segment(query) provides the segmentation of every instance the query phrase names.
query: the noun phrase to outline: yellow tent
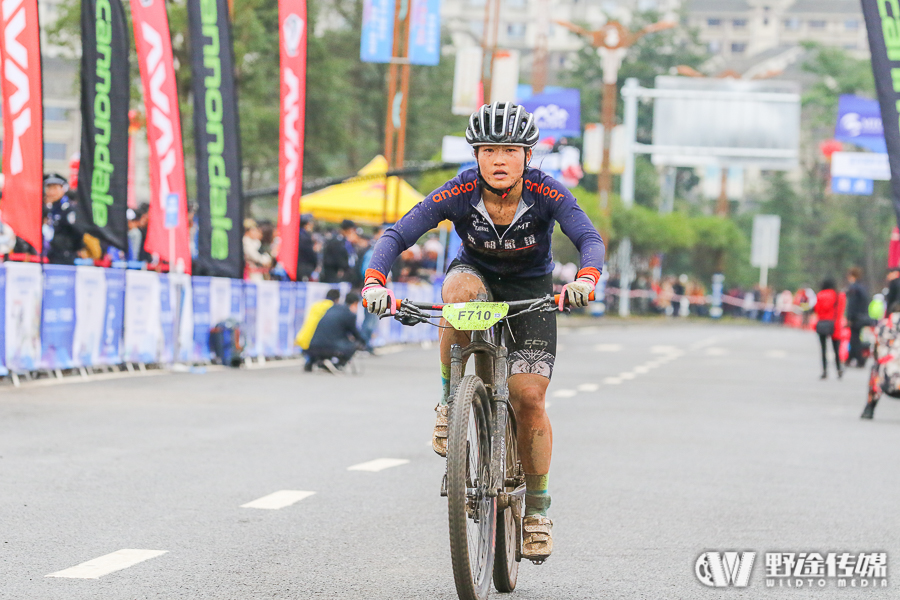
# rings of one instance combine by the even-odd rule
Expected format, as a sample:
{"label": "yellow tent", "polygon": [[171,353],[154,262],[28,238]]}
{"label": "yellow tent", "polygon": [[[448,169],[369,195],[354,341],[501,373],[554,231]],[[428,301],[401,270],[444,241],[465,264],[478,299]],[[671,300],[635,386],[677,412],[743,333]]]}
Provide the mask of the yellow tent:
{"label": "yellow tent", "polygon": [[387,173],[387,160],[380,154],[358,172],[360,179],[351,179],[339,184],[333,185],[302,197],[300,209],[302,213],[312,213],[314,217],[319,220],[338,223],[345,219],[351,219],[358,224],[375,225],[395,222],[425,197],[399,177],[379,178],[369,176]]}

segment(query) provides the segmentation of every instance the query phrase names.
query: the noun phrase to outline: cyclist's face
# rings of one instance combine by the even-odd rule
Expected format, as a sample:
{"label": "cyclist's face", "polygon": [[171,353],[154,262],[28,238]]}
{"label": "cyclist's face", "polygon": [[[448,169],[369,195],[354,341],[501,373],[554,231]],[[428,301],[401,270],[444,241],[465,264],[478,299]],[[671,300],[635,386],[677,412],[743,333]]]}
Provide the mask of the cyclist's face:
{"label": "cyclist's face", "polygon": [[523,176],[526,163],[526,149],[518,146],[489,145],[477,148],[477,160],[482,175],[489,185],[496,188],[506,188],[514,184]]}

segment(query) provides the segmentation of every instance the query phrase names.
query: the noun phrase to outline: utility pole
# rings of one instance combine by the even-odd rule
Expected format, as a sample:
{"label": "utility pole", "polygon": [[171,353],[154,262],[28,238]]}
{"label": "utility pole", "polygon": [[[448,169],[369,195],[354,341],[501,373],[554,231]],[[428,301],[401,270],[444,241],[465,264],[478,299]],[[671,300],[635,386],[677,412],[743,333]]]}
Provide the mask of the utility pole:
{"label": "utility pole", "polygon": [[390,63],[389,72],[386,125],[385,130],[385,157],[388,163],[388,170],[402,167],[404,162],[406,125],[410,68],[409,59],[409,23],[410,19],[409,0],[396,0],[392,58]]}
{"label": "utility pole", "polygon": [[[410,69],[409,56],[409,44],[410,0],[396,0],[394,15],[394,31],[392,57],[390,63],[389,72],[385,135],[385,157],[387,162],[386,173],[393,168],[402,168],[405,160],[405,142]],[[385,175],[383,210],[383,221],[387,222],[390,179]],[[399,179],[394,199],[396,204],[399,193]]]}
{"label": "utility pole", "polygon": [[537,0],[537,13],[535,21],[537,25],[537,33],[536,35],[532,69],[532,94],[538,94],[542,93],[547,84],[548,64],[548,39],[550,18],[549,0]]}
{"label": "utility pole", "polygon": [[556,20],[554,22],[587,39],[596,50],[602,62],[603,78],[603,90],[601,108],[602,122],[604,127],[603,138],[603,151],[601,169],[598,179],[598,190],[601,209],[609,215],[610,209],[608,198],[611,187],[610,156],[611,136],[614,127],[618,92],[617,88],[618,72],[627,50],[644,35],[672,28],[677,24],[671,21],[662,21],[647,26],[636,32],[631,32],[618,21],[609,21],[598,30],[588,31],[570,22]]}
{"label": "utility pole", "polygon": [[485,11],[482,40],[483,60],[482,83],[483,103],[491,103],[491,93],[493,69],[493,63],[497,47],[499,24],[500,0],[487,0],[485,4]]}

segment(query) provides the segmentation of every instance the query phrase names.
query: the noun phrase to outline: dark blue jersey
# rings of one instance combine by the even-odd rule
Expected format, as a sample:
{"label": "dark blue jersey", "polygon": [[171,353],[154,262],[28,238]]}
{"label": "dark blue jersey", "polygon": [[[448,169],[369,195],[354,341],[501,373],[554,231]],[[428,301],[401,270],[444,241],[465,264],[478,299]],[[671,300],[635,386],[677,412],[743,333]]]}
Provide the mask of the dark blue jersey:
{"label": "dark blue jersey", "polygon": [[377,242],[369,268],[385,276],[400,253],[415,243],[421,236],[444,220],[452,222],[463,243],[457,256],[461,262],[502,277],[538,277],[553,271],[551,239],[555,224],[559,222],[563,232],[570,238],[580,253],[582,270],[592,273],[598,279],[604,262],[605,248],[601,237],[568,189],[541,171],[530,168],[523,177],[524,185],[522,196],[512,221],[505,229],[494,225],[484,205],[475,168],[463,172],[430,194],[390,228]]}

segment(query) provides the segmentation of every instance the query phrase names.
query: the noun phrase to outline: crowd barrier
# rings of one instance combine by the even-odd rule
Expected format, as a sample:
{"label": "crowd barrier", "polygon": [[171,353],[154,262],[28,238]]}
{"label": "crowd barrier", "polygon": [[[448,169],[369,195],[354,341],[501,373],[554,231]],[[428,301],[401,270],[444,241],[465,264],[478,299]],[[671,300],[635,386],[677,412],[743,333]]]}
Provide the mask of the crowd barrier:
{"label": "crowd barrier", "polygon": [[[330,288],[337,287],[346,294],[350,284],[303,283],[268,281],[259,282],[82,266],[64,266],[9,262],[0,264],[0,350],[0,374],[139,363],[147,364],[202,363],[210,361],[209,334],[211,327],[229,318],[241,322],[245,343],[244,357],[285,358],[301,352],[292,342],[312,304],[323,299]],[[381,319],[372,342],[376,345],[437,340],[438,330],[433,327],[405,327],[392,319]],[[425,302],[436,302],[434,285],[426,284],[393,284],[395,296]],[[361,322],[365,315],[360,309],[357,319]]]}

